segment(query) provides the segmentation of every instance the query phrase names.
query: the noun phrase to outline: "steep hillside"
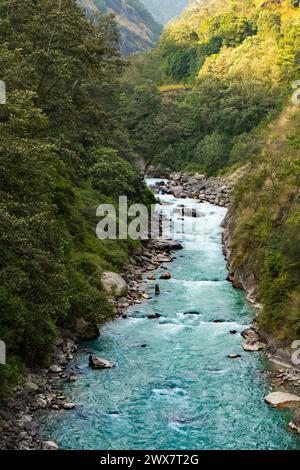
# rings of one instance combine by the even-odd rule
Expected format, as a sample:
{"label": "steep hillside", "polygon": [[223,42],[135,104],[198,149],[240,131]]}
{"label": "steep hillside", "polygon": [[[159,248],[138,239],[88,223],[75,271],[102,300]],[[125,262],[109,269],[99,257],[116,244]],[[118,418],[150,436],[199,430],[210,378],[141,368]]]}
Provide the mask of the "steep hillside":
{"label": "steep hillside", "polygon": [[0,16],[2,20],[0,31],[1,52],[0,75],[7,84],[7,105],[0,106],[0,312],[0,332],[7,349],[7,366],[0,368],[0,395],[7,393],[24,366],[36,366],[46,363],[53,350],[53,343],[61,326],[73,330],[78,322],[92,326],[89,333],[96,332],[95,325],[113,317],[115,312],[100,282],[101,273],[105,270],[121,271],[127,262],[130,248],[137,245],[135,241],[99,240],[94,232],[97,225],[96,208],[103,202],[117,205],[119,192],[140,203],[146,195],[142,178],[134,163],[134,155],[130,147],[126,130],[118,115],[120,98],[119,78],[124,67],[115,38],[116,25],[108,16],[102,16],[95,26],[90,23],[74,0],[61,2],[58,9],[56,0],[46,0],[36,3],[29,0],[10,0],[0,3]]}
{"label": "steep hillside", "polygon": [[79,0],[80,5],[86,10],[88,15],[93,17],[100,13],[115,13],[121,36],[121,43],[120,45],[122,54],[126,55],[145,50],[154,46],[159,38],[161,27],[154,19],[139,0]]}
{"label": "steep hillside", "polygon": [[188,4],[190,0],[141,0],[142,2],[160,24],[165,24],[169,21],[177,16],[185,9]]}
{"label": "steep hillside", "polygon": [[[134,148],[151,163],[175,170],[186,170],[214,175],[222,173],[231,174],[236,168],[245,167],[245,174],[235,191],[226,233],[226,238],[231,274],[235,281],[250,290],[252,299],[262,301],[264,308],[258,319],[264,329],[283,340],[298,337],[300,333],[300,239],[299,194],[300,172],[300,110],[296,99],[291,99],[300,76],[300,2],[293,0],[244,1],[230,0],[204,0],[200,2],[193,2],[181,17],[169,24],[163,34],[157,52],[145,55],[143,65],[140,61],[133,61],[131,71],[127,71],[125,85],[128,98],[125,114]],[[180,89],[179,84],[189,84],[182,93],[160,93],[158,85],[169,85],[172,90]],[[151,61],[160,67],[161,75],[154,74]],[[147,72],[152,81],[143,85]],[[130,74],[135,77],[135,86],[130,84]]]}
{"label": "steep hillside", "polygon": [[225,230],[229,255],[229,263],[232,278],[246,288],[254,301],[262,302],[264,307],[259,316],[261,328],[282,340],[298,339],[300,331],[300,200],[299,194],[300,174],[300,106],[289,105],[282,112],[279,117],[260,133],[260,139],[264,140],[261,152],[250,160],[244,175],[235,188],[232,206],[228,215]]}

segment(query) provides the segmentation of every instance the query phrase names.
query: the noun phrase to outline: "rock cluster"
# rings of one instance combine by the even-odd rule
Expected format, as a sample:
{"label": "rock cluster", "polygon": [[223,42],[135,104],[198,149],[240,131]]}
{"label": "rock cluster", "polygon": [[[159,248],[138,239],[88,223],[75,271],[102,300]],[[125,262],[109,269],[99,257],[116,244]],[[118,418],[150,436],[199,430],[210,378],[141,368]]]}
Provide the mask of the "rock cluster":
{"label": "rock cluster", "polygon": [[[80,340],[88,340],[96,338],[100,333],[98,326],[78,316],[71,326],[72,330],[61,330],[61,336],[55,340],[53,347],[53,354],[48,366],[34,371],[28,371],[24,385],[16,387],[13,398],[5,400],[0,408],[0,426],[1,438],[0,449],[33,449],[58,450],[59,446],[48,435],[48,439],[43,439],[39,432],[38,419],[41,415],[51,411],[56,413],[64,411],[69,412],[76,407],[76,403],[72,403],[68,397],[64,396],[60,390],[61,381],[67,381],[73,383],[77,382],[79,370],[75,366],[70,368],[70,363],[73,359]],[[156,280],[156,276],[151,275],[151,271],[172,260],[171,252],[183,248],[177,241],[159,239],[161,240],[150,240],[142,247],[132,252],[128,269],[122,276],[114,273],[106,272],[101,280],[110,296],[115,296],[112,300],[119,315],[127,319],[126,310],[129,305],[141,303],[142,299],[150,298],[152,289],[154,295],[157,284],[150,282]],[[151,286],[150,295],[148,285],[146,289],[144,279],[147,272],[151,278],[145,280]],[[114,366],[108,360],[106,366]],[[157,313],[155,318],[160,317]]]}
{"label": "rock cluster", "polygon": [[227,181],[223,178],[217,177],[207,177],[203,175],[193,175],[185,173],[175,173],[170,176],[168,183],[158,182],[152,189],[157,193],[161,192],[173,195],[178,198],[194,198],[202,202],[208,202],[212,204],[224,207],[228,207],[230,202],[230,192],[231,188]]}
{"label": "rock cluster", "polygon": [[157,269],[164,263],[168,263],[172,261],[172,256],[169,255],[173,251],[183,249],[182,245],[178,242],[171,240],[160,239],[160,240],[147,240],[143,248],[137,249],[131,254],[128,270],[122,276],[126,283],[128,290],[127,296],[118,298],[113,301],[116,307],[118,314],[124,318],[126,318],[126,310],[130,305],[139,304],[142,300],[151,298],[152,290],[155,295],[155,283],[151,284],[150,293],[148,286],[146,287],[143,281],[145,274],[150,273],[146,276],[146,280],[150,282],[156,281],[156,277],[150,272]]}
{"label": "rock cluster", "polygon": [[296,387],[300,386],[300,370],[299,370],[292,368],[288,368],[284,369],[281,369],[273,374],[273,378],[272,382],[273,386],[277,386],[288,385],[292,387]]}
{"label": "rock cluster", "polygon": [[14,450],[18,449],[22,450],[33,449],[58,450],[58,445],[51,440],[43,440],[39,433],[38,418],[47,410],[72,410],[75,406],[59,391],[59,383],[63,380],[68,380],[71,373],[68,366],[69,361],[71,361],[77,349],[77,339],[70,331],[64,330],[62,332],[63,337],[57,339],[53,347],[53,353],[50,366],[33,371],[28,371],[25,383],[15,388],[14,394],[12,398],[4,400],[0,409],[0,425],[1,439],[0,446],[1,450]]}
{"label": "rock cluster", "polygon": [[243,349],[248,352],[254,352],[262,350],[266,348],[266,344],[263,341],[259,333],[259,331],[255,324],[252,327],[248,329],[243,331],[241,334],[245,341],[244,341],[243,345]]}

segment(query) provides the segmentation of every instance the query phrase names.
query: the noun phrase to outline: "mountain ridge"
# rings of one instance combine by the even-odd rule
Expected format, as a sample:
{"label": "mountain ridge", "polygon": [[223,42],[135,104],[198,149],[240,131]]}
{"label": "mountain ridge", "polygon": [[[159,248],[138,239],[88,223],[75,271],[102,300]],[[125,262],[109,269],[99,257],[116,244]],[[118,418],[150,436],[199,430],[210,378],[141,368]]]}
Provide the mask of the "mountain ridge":
{"label": "mountain ridge", "polygon": [[79,0],[79,4],[86,12],[89,17],[95,17],[100,13],[114,13],[120,32],[120,48],[123,55],[139,52],[154,47],[159,38],[162,28],[162,26],[155,21],[151,14],[139,0]]}

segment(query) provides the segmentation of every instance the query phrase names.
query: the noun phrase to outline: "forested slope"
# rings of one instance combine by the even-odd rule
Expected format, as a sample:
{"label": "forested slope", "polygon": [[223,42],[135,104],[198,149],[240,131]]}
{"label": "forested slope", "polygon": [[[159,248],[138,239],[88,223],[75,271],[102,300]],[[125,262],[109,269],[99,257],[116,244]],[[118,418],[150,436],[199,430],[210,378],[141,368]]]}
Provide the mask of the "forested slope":
{"label": "forested slope", "polygon": [[0,2],[0,35],[1,49],[0,76],[7,84],[7,105],[0,106],[0,234],[0,338],[6,342],[8,365],[0,368],[0,387],[2,394],[18,376],[24,365],[32,366],[45,363],[50,352],[59,327],[71,328],[77,316],[100,324],[115,314],[101,287],[101,272],[108,269],[122,271],[134,242],[101,241],[96,238],[96,207],[103,202],[116,203],[119,194],[127,195],[132,200],[142,201],[147,199],[143,181],[134,164],[135,159],[124,124],[118,115],[120,92],[118,79],[124,67],[118,51],[118,35],[115,24],[110,17],[102,16],[96,27],[91,24],[74,0],[66,0],[60,3],[55,0],[42,0],[36,3],[29,0],[8,0]]}
{"label": "forested slope", "polygon": [[[300,157],[299,134],[299,106],[294,82],[300,79],[300,2],[295,0],[242,1],[232,0],[207,0],[202,2],[194,2],[178,20],[169,24],[162,37],[157,50],[132,60],[132,64],[122,80],[128,105],[123,107],[129,132],[136,151],[144,155],[149,163],[176,170],[186,170],[209,174],[231,174],[238,168],[244,168],[244,174],[236,189],[232,205],[233,231],[230,248],[232,270],[255,279],[259,299],[263,301],[264,307],[259,320],[264,329],[283,340],[300,336],[300,276],[299,161]],[[159,86],[171,84],[170,90],[175,90],[178,83],[192,85],[192,91],[160,93]]]}

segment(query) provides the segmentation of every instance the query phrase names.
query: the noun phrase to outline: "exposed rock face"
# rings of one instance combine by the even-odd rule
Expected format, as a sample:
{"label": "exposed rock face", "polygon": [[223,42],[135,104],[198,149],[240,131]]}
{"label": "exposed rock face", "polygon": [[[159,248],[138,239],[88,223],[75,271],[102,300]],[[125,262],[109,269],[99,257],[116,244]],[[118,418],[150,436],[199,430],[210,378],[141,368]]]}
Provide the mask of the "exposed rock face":
{"label": "exposed rock face", "polygon": [[232,242],[235,225],[235,221],[234,209],[231,205],[222,223],[224,230],[222,238],[223,246],[223,252],[227,261],[227,267],[229,271],[228,279],[235,287],[243,289],[247,292],[247,300],[251,303],[259,307],[259,293],[258,284],[259,282],[254,273],[252,267],[248,264],[238,264],[232,254]]}
{"label": "exposed rock face", "polygon": [[230,354],[229,353],[228,358],[233,360],[241,358],[241,355],[240,354],[236,354],[232,353],[233,354]]}
{"label": "exposed rock face", "polygon": [[64,403],[63,405],[63,409],[65,410],[69,410],[67,411],[73,410],[76,406],[75,404],[70,402],[71,403]]}
{"label": "exposed rock face", "polygon": [[75,322],[75,331],[77,335],[79,340],[86,341],[95,339],[99,337],[100,333],[99,329],[96,323],[89,321],[88,321],[83,318],[77,318]]}
{"label": "exposed rock face", "polygon": [[158,40],[162,28],[160,24],[155,21],[151,14],[139,0],[135,0],[134,5],[130,2],[126,0],[102,0],[101,4],[95,0],[78,0],[79,5],[84,9],[89,17],[96,17],[100,13],[114,13],[116,16],[116,21],[118,25],[121,36],[120,46],[121,52],[125,55],[145,50],[154,46]]}
{"label": "exposed rock face", "polygon": [[300,418],[296,418],[292,420],[289,424],[290,430],[291,428],[294,432],[295,431],[300,434]]}
{"label": "exposed rock face", "polygon": [[167,272],[163,273],[160,277],[160,279],[165,280],[169,280],[173,277],[172,276],[170,272]]}
{"label": "exposed rock face", "polygon": [[101,282],[104,289],[107,293],[108,294],[115,297],[126,297],[128,293],[128,286],[124,279],[118,274],[113,272],[103,272],[102,276],[101,277]]}
{"label": "exposed rock face", "polygon": [[275,407],[281,408],[282,407],[288,407],[296,404],[300,404],[300,397],[296,395],[285,392],[274,392],[265,397],[265,401],[269,404]]}

